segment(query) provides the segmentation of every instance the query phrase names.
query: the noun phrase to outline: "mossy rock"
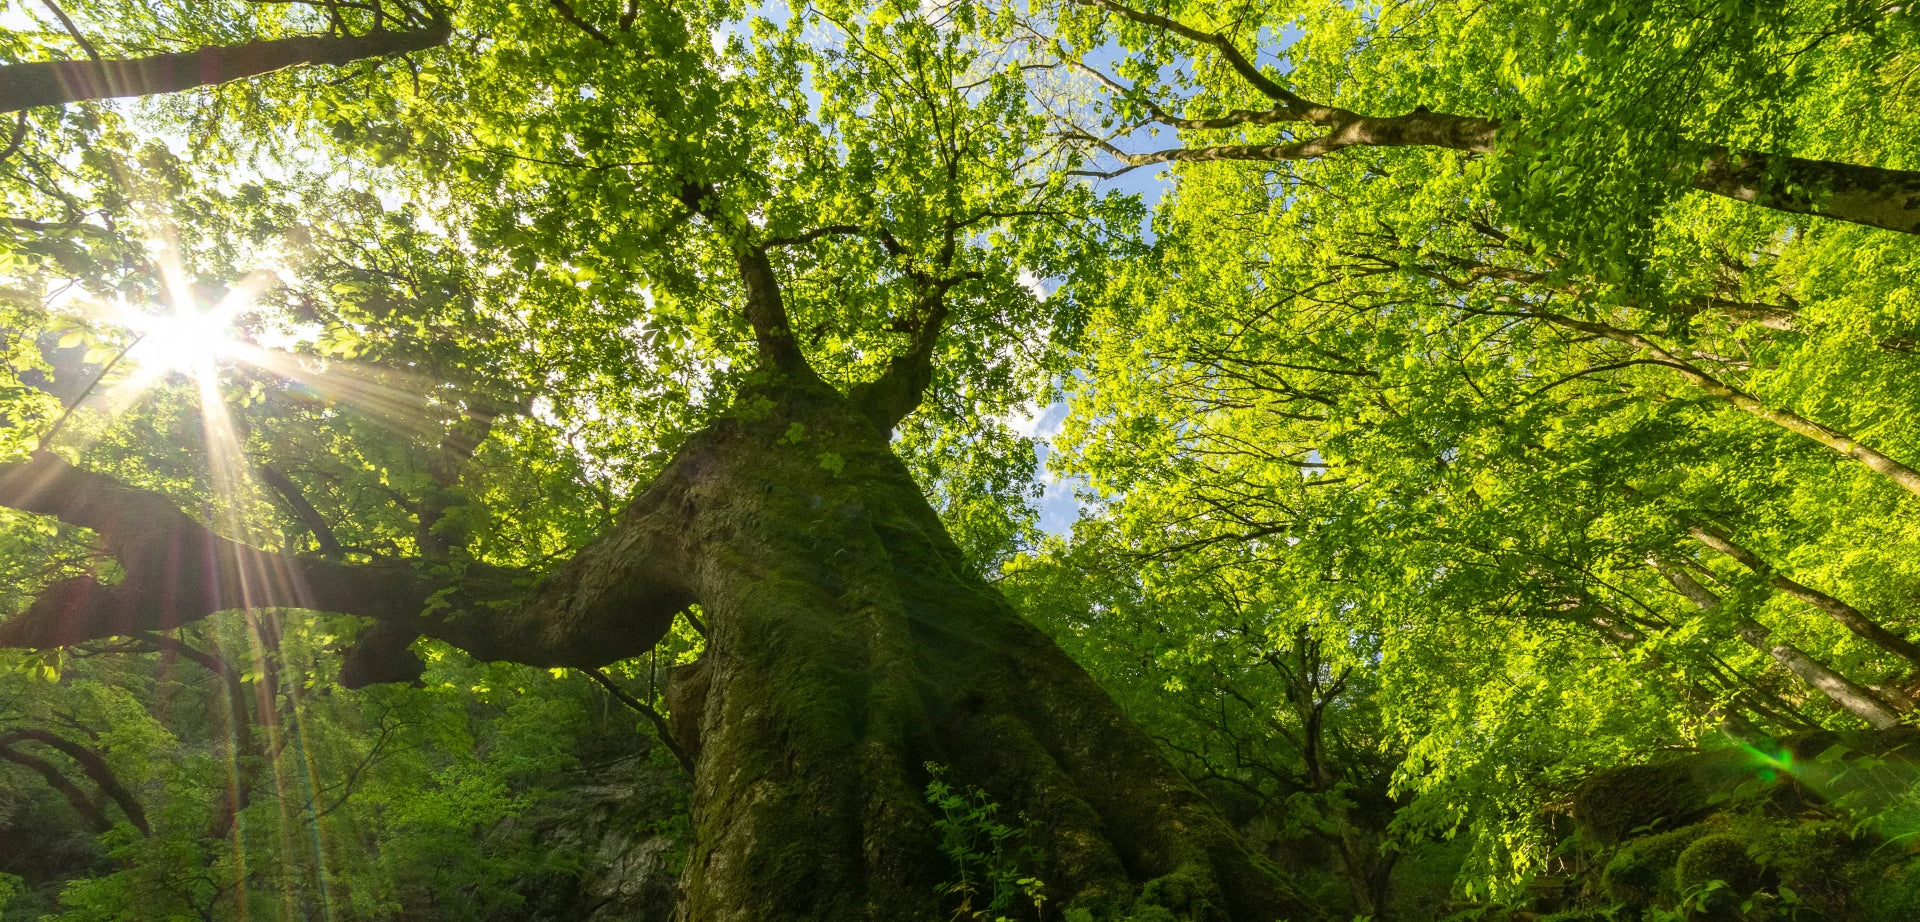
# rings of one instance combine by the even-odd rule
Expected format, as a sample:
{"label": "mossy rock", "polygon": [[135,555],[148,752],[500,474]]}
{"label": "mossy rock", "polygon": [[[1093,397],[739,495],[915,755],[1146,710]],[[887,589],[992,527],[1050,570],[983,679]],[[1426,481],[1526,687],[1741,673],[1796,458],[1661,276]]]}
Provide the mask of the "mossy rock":
{"label": "mossy rock", "polygon": [[[1747,852],[1764,866],[1773,880],[1795,893],[1802,903],[1801,914],[1840,911],[1851,902],[1854,876],[1858,873],[1860,860],[1873,851],[1871,841],[1855,838],[1848,823],[1832,819],[1788,819],[1767,821],[1756,830]],[[1867,863],[1876,868],[1885,863],[1883,859]]]}
{"label": "mossy rock", "polygon": [[1633,840],[1621,848],[1606,865],[1602,873],[1602,887],[1611,897],[1632,905],[1644,906],[1676,896],[1674,869],[1679,856],[1698,839],[1712,834],[1708,827],[1696,825]]}
{"label": "mossy rock", "polygon": [[[1790,736],[1774,742],[1706,751],[1662,763],[1625,766],[1596,773],[1573,792],[1572,814],[1583,836],[1601,845],[1617,845],[1642,830],[1663,826],[1673,828],[1701,821],[1711,814],[1727,810],[1767,806],[1788,814],[1846,791],[1821,782],[1823,773],[1808,764],[1836,745],[1844,745],[1849,754],[1872,754],[1920,766],[1920,731],[1906,728],[1845,733],[1822,731]],[[1810,771],[1815,781],[1810,789],[1794,777]]]}
{"label": "mossy rock", "polygon": [[1746,897],[1761,889],[1765,883],[1765,869],[1748,851],[1748,843],[1741,837],[1722,832],[1698,838],[1680,853],[1674,865],[1674,885],[1681,894],[1695,892],[1717,881],[1724,883],[1727,892],[1737,897]]}
{"label": "mossy rock", "polygon": [[1741,750],[1719,750],[1665,763],[1625,766],[1595,774],[1574,792],[1572,814],[1581,832],[1602,845],[1619,844],[1640,831],[1664,825],[1670,828],[1694,824],[1716,810],[1713,794],[1732,788],[1753,775],[1751,755]]}
{"label": "mossy rock", "polygon": [[1855,910],[1849,916],[1859,922],[1910,922],[1920,918],[1920,859],[1910,857],[1902,864],[1887,868],[1872,877],[1858,893]]}

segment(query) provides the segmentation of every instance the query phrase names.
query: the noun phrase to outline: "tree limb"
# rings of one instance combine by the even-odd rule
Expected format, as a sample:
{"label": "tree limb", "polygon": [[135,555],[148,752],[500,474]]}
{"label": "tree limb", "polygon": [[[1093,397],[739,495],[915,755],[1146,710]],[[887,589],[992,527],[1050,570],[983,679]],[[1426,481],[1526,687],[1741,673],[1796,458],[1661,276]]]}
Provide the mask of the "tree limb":
{"label": "tree limb", "polygon": [[314,537],[323,555],[336,558],[342,556],[344,552],[330,526],[295,483],[284,473],[271,465],[259,465],[258,470],[262,479],[284,500],[295,515]]}
{"label": "tree limb", "polygon": [[[1229,160],[1284,161],[1317,158],[1350,147],[1431,147],[1485,154],[1498,151],[1504,125],[1497,120],[1428,111],[1423,105],[1402,116],[1370,116],[1304,99],[1265,75],[1230,39],[1110,0],[1072,0],[1080,5],[1104,10],[1141,25],[1152,26],[1215,49],[1236,73],[1277,105],[1269,112],[1242,110],[1213,119],[1165,121],[1175,127],[1222,128],[1245,124],[1295,121],[1326,129],[1319,137],[1262,145],[1221,145],[1128,154],[1099,139],[1081,135],[1131,168],[1159,163]],[[1909,234],[1920,234],[1920,171],[1891,169],[1738,150],[1719,145],[1700,145],[1698,161],[1679,164],[1675,177],[1699,191],[1788,213],[1812,215]]]}
{"label": "tree limb", "polygon": [[151,831],[143,808],[137,798],[122,784],[99,754],[70,740],[46,730],[34,728],[15,728],[0,734],[0,749],[4,749],[19,741],[34,741],[57,750],[71,758],[102,792],[119,806],[132,824],[144,835],[150,835]]}
{"label": "tree limb", "polygon": [[304,36],[266,40],[130,59],[20,63],[0,67],[0,112],[13,112],[36,107],[93,100],[159,94],[230,82],[301,65],[337,65],[424,50],[444,43],[450,34],[450,23],[442,17],[421,29],[397,32],[377,31],[361,36]]}
{"label": "tree limb", "polygon": [[609,47],[614,47],[616,43],[602,31],[580,17],[566,0],[549,0],[550,4],[564,20],[577,27],[600,43]]}
{"label": "tree limb", "polygon": [[28,768],[41,775],[48,784],[61,794],[92,828],[103,833],[113,829],[113,823],[99,807],[50,762],[32,755],[15,750],[5,745],[0,745],[0,760],[10,761]]}
{"label": "tree limb", "polygon": [[675,741],[666,719],[650,706],[638,700],[623,690],[602,669],[590,668],[583,671],[601,685],[617,700],[625,706],[646,718],[654,727],[658,738],[674,756],[690,778],[694,773],[694,763],[687,753]]}
{"label": "tree limb", "polygon": [[646,652],[666,633],[675,614],[692,602],[672,554],[675,518],[661,510],[675,503],[691,470],[706,462],[698,451],[684,452],[629,509],[619,525],[531,588],[524,572],[471,564],[458,573],[390,559],[359,565],[307,556],[268,553],[216,535],[159,495],[127,487],[109,476],[77,469],[51,453],[37,453],[30,461],[0,464],[0,505],[53,517],[95,531],[126,573],[121,582],[108,586],[87,575],[66,580],[45,589],[26,610],[0,623],[0,647],[55,647],[105,637],[161,631],[232,608],[284,607],[343,613],[375,620],[343,668],[342,684],[417,679],[417,659],[406,675],[407,644],[422,635],[445,641],[483,660],[582,668],[602,665]]}

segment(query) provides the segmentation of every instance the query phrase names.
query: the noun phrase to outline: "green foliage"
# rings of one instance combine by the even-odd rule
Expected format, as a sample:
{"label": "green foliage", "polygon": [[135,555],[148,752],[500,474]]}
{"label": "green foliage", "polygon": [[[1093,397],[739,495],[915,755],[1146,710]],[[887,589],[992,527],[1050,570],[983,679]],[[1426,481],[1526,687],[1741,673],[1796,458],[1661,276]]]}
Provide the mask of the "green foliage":
{"label": "green foliage", "polygon": [[[1407,912],[1407,892],[1513,902],[1566,861],[1554,815],[1598,768],[1871,719],[1785,664],[1791,647],[1872,695],[1912,704],[1914,662],[1837,622],[1812,589],[1901,636],[1920,632],[1920,505],[1855,449],[1920,464],[1920,255],[1913,238],[1688,192],[1705,157],[1722,147],[1903,169],[1915,167],[1917,30],[1905,11],[1847,2],[1668,1],[1142,4],[1141,9],[1226,36],[1271,80],[1355,113],[1447,112],[1501,120],[1498,151],[1357,147],[1309,162],[1180,164],[1155,209],[1093,183],[1072,121],[1131,144],[1287,144],[1318,130],[1266,117],[1215,127],[1130,129],[1160,109],[1195,118],[1274,106],[1217,48],[1089,4],[572,4],[474,0],[450,10],[454,40],[399,60],[305,68],[157,99],[35,108],[0,166],[0,461],[49,445],[261,548],[533,581],[605,530],[686,438],[760,375],[736,265],[746,242],[768,251],[799,346],[829,384],[855,394],[928,330],[930,286],[946,297],[923,405],[894,431],[894,446],[966,554],[1139,718],[1258,850],[1342,913]],[[72,730],[146,803],[151,836],[110,807],[101,830],[22,762],[4,765],[4,789],[84,834],[73,874],[0,879],[37,907],[58,895],[68,918],[301,915],[431,918],[516,910],[520,877],[558,872],[571,858],[482,840],[531,810],[604,699],[581,676],[476,664],[429,643],[422,689],[334,690],[341,649],[365,628],[337,617],[251,609],[162,637],[0,655],[0,727]],[[1780,802],[1772,780],[1703,805],[1695,779],[1615,774],[1611,807],[1579,818],[1607,854],[1604,889],[1658,913],[1765,910],[1836,900],[1821,880],[1859,880],[1862,842],[1896,852],[1920,838],[1920,791],[1904,762],[1834,749],[1790,767],[1824,812],[1802,824],[1701,818]],[[421,22],[425,5],[73,0],[60,8],[109,57]],[[1043,914],[1024,832],[936,771],[927,791],[963,914]],[[13,616],[59,579],[121,576],[88,532],[0,509],[0,615]],[[202,380],[134,328],[234,292],[272,275],[234,319],[235,335],[274,352]],[[1070,537],[1037,534],[1039,448],[1005,421],[1059,395],[1074,411],[1046,464],[1088,491],[1086,515]],[[0,36],[5,61],[84,58],[66,27],[27,4]],[[664,709],[663,672],[697,658],[705,640],[681,622],[658,655],[609,670],[646,705]],[[1912,907],[1913,872],[1885,862],[1860,897],[1891,920]],[[1112,87],[1081,93],[1056,81],[1078,55],[1111,64]],[[847,456],[796,422],[784,438],[838,478]],[[1181,897],[1178,878],[1152,883],[1139,912]],[[1758,569],[1700,539],[1709,529],[1750,550]],[[227,666],[195,673],[178,659],[180,643]]]}
{"label": "green foliage", "polygon": [[[1374,694],[1382,750],[1393,754],[1397,836],[1466,839],[1472,854],[1458,884],[1477,897],[1519,898],[1524,883],[1554,859],[1546,810],[1597,768],[1640,760],[1659,748],[1857,723],[1859,718],[1739,633],[1748,620],[1861,685],[1907,701],[1911,666],[1769,580],[1776,570],[1907,636],[1916,586],[1913,494],[1779,422],[1789,412],[1910,463],[1920,456],[1911,350],[1913,238],[1684,194],[1692,165],[1715,143],[1861,163],[1909,164],[1915,120],[1877,101],[1856,110],[1862,124],[1833,130],[1831,99],[1879,100],[1910,52],[1911,31],[1839,5],[1421,4],[1390,6],[1256,5],[1232,16],[1201,4],[1153,4],[1183,24],[1222,32],[1303,97],[1381,116],[1428,109],[1503,119],[1501,152],[1478,157],[1434,148],[1350,148],[1314,161],[1180,164],[1155,215],[1153,251],[1126,263],[1093,311],[1082,373],[1065,382],[1074,411],[1049,465],[1084,479],[1098,504],[1074,535],[1066,586],[1117,560],[1158,615],[1141,631],[1096,588],[1069,629],[1098,645],[1140,631],[1141,655],[1094,663],[1110,686],[1131,687],[1172,649],[1213,644],[1254,656],[1298,628],[1348,648]],[[1131,53],[1112,69],[1124,85],[1097,109],[1119,126],[1148,113],[1143,100],[1192,118],[1273,105],[1218,54],[1170,30],[1085,11],[1068,24],[1075,49],[1112,39]],[[1229,128],[1179,130],[1179,145],[1277,142],[1314,133],[1296,124],[1254,120]],[[1214,674],[1168,680],[1152,710],[1190,706],[1224,681]],[[1772,569],[1759,574],[1696,540],[1697,524],[1719,527]],[[1681,567],[1712,594],[1704,610],[1648,561]],[[1751,397],[1743,409],[1700,381]]]}
{"label": "green foliage", "polygon": [[1034,918],[1044,918],[1045,885],[1031,873],[1042,857],[1030,841],[1026,826],[1012,826],[996,818],[1000,807],[978,788],[959,789],[947,780],[945,767],[928,762],[929,781],[925,791],[926,802],[941,814],[933,823],[939,838],[939,849],[951,864],[955,877],[939,886],[939,893],[953,905],[953,918],[996,922],[1025,917],[1029,908]]}

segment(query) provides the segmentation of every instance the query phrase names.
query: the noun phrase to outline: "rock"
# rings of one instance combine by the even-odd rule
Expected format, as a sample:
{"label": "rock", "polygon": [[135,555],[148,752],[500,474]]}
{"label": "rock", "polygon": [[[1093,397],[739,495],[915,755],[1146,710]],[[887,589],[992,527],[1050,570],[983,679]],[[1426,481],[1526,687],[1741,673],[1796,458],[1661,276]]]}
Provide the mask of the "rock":
{"label": "rock", "polygon": [[551,793],[494,834],[502,841],[532,842],[553,859],[554,870],[520,881],[515,888],[527,901],[512,918],[516,922],[668,922],[673,916],[676,889],[690,831],[686,786],[680,770],[671,757],[645,749],[592,760],[544,785]]}

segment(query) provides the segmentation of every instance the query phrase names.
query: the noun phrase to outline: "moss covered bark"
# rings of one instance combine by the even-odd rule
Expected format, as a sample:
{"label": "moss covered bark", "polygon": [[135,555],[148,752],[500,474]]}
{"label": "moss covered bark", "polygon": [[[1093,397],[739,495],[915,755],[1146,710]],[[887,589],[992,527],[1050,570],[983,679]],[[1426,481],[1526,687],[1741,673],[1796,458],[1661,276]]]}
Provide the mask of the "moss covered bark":
{"label": "moss covered bark", "polygon": [[935,890],[947,875],[923,792],[928,762],[950,765],[952,782],[986,791],[1008,820],[1028,823],[1051,919],[1080,908],[1096,919],[1133,917],[1264,922],[1320,918],[1275,870],[1250,854],[1194,788],[1078,666],[971,570],[878,427],[830,388],[788,384],[748,392],[729,415],[687,442],[663,476],[630,512],[621,530],[648,537],[610,543],[651,555],[648,570],[670,566],[705,613],[711,637],[703,661],[674,679],[675,730],[697,761],[694,796],[696,835],[678,916],[688,920],[895,920],[946,917]]}

